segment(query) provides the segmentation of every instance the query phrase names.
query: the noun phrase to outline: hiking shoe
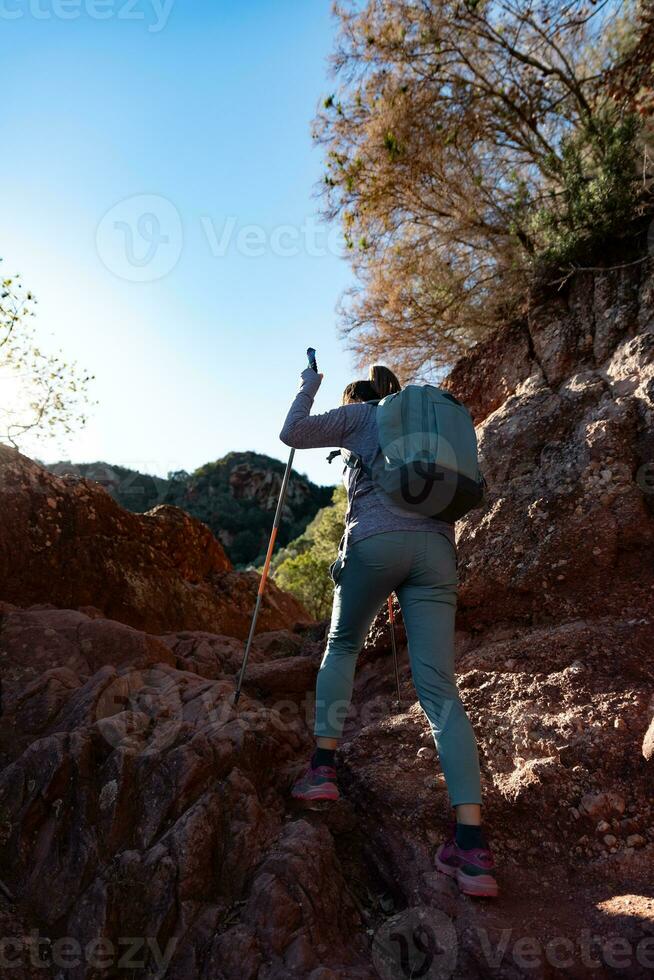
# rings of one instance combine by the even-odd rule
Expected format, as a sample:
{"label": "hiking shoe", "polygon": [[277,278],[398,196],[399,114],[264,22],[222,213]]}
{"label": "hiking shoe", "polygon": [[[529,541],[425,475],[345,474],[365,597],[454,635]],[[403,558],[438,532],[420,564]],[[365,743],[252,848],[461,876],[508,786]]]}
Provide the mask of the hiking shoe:
{"label": "hiking shoe", "polygon": [[335,801],[339,799],[340,795],[336,780],[336,770],[333,766],[323,765],[313,768],[310,762],[306,769],[296,780],[290,793],[294,799],[306,801]]}
{"label": "hiking shoe", "polygon": [[498,886],[494,875],[495,865],[491,851],[487,848],[474,848],[464,850],[457,845],[454,835],[438,847],[435,857],[435,865],[438,870],[456,880],[461,892],[467,895],[482,897],[498,897]]}

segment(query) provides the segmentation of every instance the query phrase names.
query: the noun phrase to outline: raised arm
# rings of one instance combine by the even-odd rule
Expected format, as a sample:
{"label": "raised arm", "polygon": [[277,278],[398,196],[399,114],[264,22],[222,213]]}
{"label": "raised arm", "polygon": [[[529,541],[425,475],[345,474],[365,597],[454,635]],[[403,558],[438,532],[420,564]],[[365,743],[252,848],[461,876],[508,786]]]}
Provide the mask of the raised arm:
{"label": "raised arm", "polygon": [[356,437],[365,421],[367,413],[365,404],[355,404],[339,407],[325,413],[311,416],[310,412],[314,399],[321,382],[321,376],[311,369],[307,368],[301,373],[301,386],[290,408],[280,435],[281,441],[290,447],[298,449],[328,447],[343,448],[353,448],[352,439]]}

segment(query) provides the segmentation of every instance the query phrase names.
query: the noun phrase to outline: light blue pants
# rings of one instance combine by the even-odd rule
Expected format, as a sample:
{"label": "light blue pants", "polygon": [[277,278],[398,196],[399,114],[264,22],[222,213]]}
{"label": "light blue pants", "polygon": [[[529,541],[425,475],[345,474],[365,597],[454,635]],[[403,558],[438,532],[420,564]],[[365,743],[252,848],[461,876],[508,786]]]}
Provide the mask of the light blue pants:
{"label": "light blue pants", "polygon": [[351,700],[356,661],[372,621],[389,595],[395,591],[400,604],[408,640],[409,660],[418,700],[428,719],[452,804],[481,804],[480,770],[475,736],[458,693],[454,672],[454,628],[458,586],[458,560],[455,547],[443,533],[429,531],[384,531],[348,545],[346,559],[336,578],[332,615],[327,645],[317,677],[314,735],[340,739]]}

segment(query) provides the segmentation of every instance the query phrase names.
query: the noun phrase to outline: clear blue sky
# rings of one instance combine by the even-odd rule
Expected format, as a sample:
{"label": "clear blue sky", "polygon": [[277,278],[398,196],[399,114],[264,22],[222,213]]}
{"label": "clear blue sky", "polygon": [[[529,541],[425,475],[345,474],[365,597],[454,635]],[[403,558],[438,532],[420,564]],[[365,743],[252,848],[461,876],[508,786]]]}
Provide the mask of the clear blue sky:
{"label": "clear blue sky", "polygon": [[[328,0],[175,0],[139,0],[136,6],[123,0],[3,0],[0,27],[2,34],[3,149],[0,160],[3,201],[1,248],[3,274],[18,272],[38,297],[39,338],[44,349],[59,349],[96,375],[91,394],[98,400],[85,429],[57,443],[35,438],[22,443],[23,451],[49,462],[62,457],[78,462],[100,459],[163,475],[170,469],[192,469],[229,451],[251,449],[285,459],[287,451],[277,438],[310,342],[318,349],[320,368],[327,374],[313,410],[324,411],[339,403],[342,387],[358,374],[336,333],[335,304],[352,277],[335,234],[329,247],[326,228],[317,224],[316,184],[323,172],[321,150],[312,145],[310,124],[320,99],[335,89],[326,67],[336,28]],[[325,463],[326,450],[299,452],[296,467],[318,482],[336,483],[340,475]]]}

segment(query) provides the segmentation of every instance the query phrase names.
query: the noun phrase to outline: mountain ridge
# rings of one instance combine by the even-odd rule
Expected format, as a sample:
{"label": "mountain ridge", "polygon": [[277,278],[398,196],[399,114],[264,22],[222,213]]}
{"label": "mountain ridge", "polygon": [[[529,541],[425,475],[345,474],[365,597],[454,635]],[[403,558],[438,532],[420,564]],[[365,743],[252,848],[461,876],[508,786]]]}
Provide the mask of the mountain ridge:
{"label": "mountain ridge", "polygon": [[[131,468],[102,461],[77,463],[67,460],[47,464],[37,460],[43,467],[56,475],[91,479],[103,486],[122,507],[134,513],[143,513],[159,504],[174,504],[205,523],[219,540],[236,568],[259,564],[263,561],[286,464],[276,458],[252,451],[231,451],[224,456],[204,464],[190,472],[185,470],[169,471],[166,479]],[[278,539],[282,547],[300,535],[319,510],[330,503],[333,486],[320,486],[294,469],[289,482]]]}

